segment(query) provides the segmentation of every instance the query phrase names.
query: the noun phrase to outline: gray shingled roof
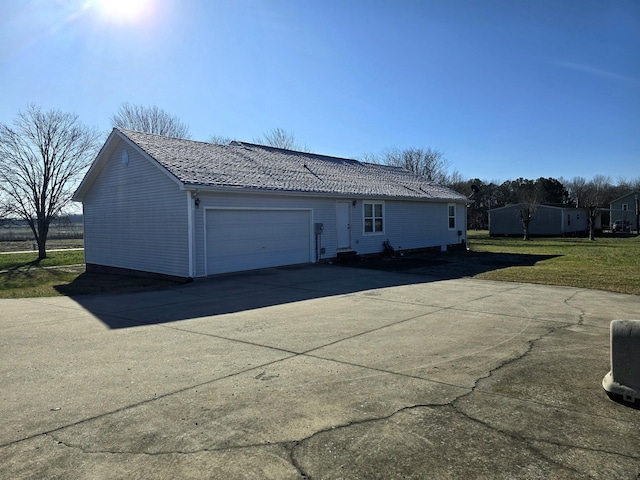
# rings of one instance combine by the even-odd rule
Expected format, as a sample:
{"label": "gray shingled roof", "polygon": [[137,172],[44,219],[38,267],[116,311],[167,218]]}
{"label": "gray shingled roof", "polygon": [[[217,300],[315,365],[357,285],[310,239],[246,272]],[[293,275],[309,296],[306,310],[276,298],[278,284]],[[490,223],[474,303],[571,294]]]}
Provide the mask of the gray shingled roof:
{"label": "gray shingled roof", "polygon": [[203,187],[229,187],[233,188],[290,192],[392,197],[454,201],[465,201],[466,197],[454,191],[401,168],[368,163],[353,160],[285,150],[259,145],[234,142],[230,145],[220,145],[117,129],[136,144],[185,185]]}

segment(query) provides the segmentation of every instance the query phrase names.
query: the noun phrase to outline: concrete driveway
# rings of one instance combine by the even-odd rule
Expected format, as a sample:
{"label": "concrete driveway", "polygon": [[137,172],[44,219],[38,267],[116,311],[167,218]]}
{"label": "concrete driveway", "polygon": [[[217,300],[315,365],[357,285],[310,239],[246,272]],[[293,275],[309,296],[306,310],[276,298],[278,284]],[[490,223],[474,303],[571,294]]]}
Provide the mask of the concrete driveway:
{"label": "concrete driveway", "polygon": [[461,279],[439,280],[425,276],[324,265],[272,269],[221,277],[154,292],[116,295],[0,300],[0,478],[129,479],[378,479],[477,478],[640,479],[640,411],[609,400],[600,384],[609,367],[609,321],[640,318],[640,298],[579,289]]}

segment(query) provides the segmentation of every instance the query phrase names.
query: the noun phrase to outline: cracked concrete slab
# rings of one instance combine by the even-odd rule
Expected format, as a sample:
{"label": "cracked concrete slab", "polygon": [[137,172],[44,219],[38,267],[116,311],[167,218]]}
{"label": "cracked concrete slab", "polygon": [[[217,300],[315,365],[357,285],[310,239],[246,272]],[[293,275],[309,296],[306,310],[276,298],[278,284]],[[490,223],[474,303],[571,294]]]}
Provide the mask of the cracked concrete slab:
{"label": "cracked concrete slab", "polygon": [[[384,302],[374,302],[362,295],[349,294],[310,299],[304,302],[294,302],[266,307],[259,310],[254,309],[241,311],[229,316],[203,317],[191,320],[188,326],[189,331],[212,335],[303,353],[337,342],[341,342],[348,338],[357,337],[436,310],[432,307]],[[182,329],[181,321],[170,324]]]}
{"label": "cracked concrete slab", "polygon": [[[70,318],[60,318],[50,323],[42,323],[22,329],[14,328],[3,332],[1,343],[0,377],[2,381],[0,392],[0,403],[3,407],[3,420],[0,424],[0,436],[2,443],[30,437],[35,434],[115,411],[129,405],[156,399],[170,393],[282,358],[289,354],[270,349],[242,344],[233,344],[234,355],[229,355],[229,345],[226,341],[154,326],[114,330],[109,330],[87,313],[83,315],[77,313]],[[39,317],[48,316],[53,309],[38,312]]]}
{"label": "cracked concrete slab", "polygon": [[119,453],[105,452],[88,453],[74,447],[69,446],[46,435],[41,435],[31,440],[11,445],[0,449],[0,471],[4,478],[19,479],[144,479],[173,480],[177,479],[198,480],[205,478],[236,479],[270,479],[297,480],[301,478],[299,471],[291,462],[291,448],[286,445],[266,445],[239,449],[205,450],[189,453],[176,452],[163,454]]}
{"label": "cracked concrete slab", "polygon": [[405,374],[449,384],[472,388],[477,380],[504,362],[519,357],[529,350],[531,342],[549,331],[551,324],[518,317],[497,316],[452,309],[443,309],[398,323],[363,336],[345,340],[316,350],[313,355],[342,361],[401,374]]}
{"label": "cracked concrete slab", "polygon": [[451,406],[436,407],[426,406],[402,411],[391,417],[372,422],[359,424],[337,432],[321,432],[297,447],[294,454],[303,471],[315,479],[350,479],[357,480],[391,478],[395,479],[452,478],[549,478],[561,468],[532,449],[525,442],[512,438],[456,413]]}
{"label": "cracked concrete slab", "polygon": [[609,321],[620,318],[633,318],[640,305],[639,297],[567,288],[461,279],[438,281],[430,277],[333,266],[305,266],[229,275],[155,292],[89,297],[0,301],[0,406],[0,478],[213,478],[228,479],[565,478],[639,478],[640,411],[610,401],[600,384],[609,367]]}
{"label": "cracked concrete slab", "polygon": [[[55,439],[88,452],[110,451],[147,453],[194,452],[204,448],[214,450],[299,441],[317,432],[356,422],[387,416],[406,406],[428,401],[434,403],[449,402],[469,390],[408,377],[394,375],[320,359],[298,356],[173,395],[136,406],[52,433]],[[375,395],[371,395],[371,384],[377,385]]]}

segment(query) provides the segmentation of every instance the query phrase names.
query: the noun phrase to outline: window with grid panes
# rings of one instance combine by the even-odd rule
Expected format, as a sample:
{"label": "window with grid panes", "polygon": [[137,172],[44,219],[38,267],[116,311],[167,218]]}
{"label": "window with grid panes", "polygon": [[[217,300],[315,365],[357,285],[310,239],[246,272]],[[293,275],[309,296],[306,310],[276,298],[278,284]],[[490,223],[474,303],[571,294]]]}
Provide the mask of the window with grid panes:
{"label": "window with grid panes", "polygon": [[383,218],[384,212],[383,203],[363,202],[364,212],[364,233],[384,233],[384,222]]}

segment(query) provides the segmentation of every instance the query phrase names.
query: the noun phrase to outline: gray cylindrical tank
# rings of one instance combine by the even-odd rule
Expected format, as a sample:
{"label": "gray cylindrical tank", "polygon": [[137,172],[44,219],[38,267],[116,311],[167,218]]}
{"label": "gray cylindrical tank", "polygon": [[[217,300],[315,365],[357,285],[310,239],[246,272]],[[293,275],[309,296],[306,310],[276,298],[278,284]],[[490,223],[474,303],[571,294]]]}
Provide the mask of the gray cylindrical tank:
{"label": "gray cylindrical tank", "polygon": [[624,401],[634,403],[640,399],[640,320],[616,320],[611,322],[610,328],[611,354],[611,371],[603,378],[603,386],[606,391],[614,394],[621,395]]}

